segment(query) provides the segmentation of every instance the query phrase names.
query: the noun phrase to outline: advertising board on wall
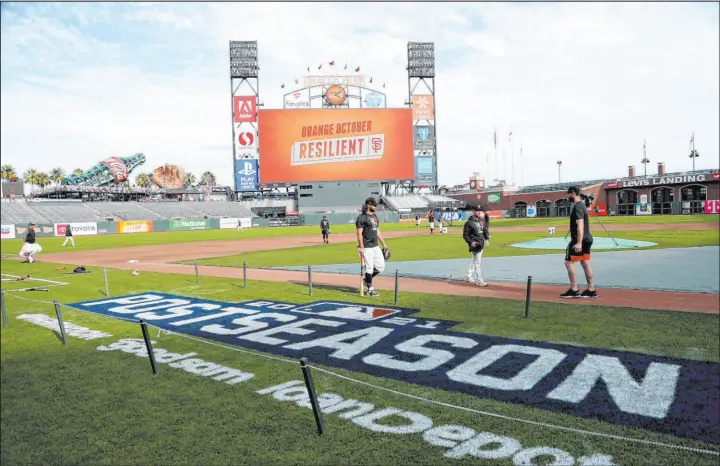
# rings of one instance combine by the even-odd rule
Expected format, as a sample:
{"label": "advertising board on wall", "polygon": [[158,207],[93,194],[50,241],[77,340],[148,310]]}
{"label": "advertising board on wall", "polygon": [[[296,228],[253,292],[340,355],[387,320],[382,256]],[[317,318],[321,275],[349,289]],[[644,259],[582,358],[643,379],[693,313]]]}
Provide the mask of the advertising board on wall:
{"label": "advertising board on wall", "polygon": [[710,180],[711,177],[704,174],[698,174],[696,175],[689,175],[667,176],[647,178],[638,180],[630,180],[622,182],[622,187],[626,188],[630,187],[659,186],[677,184],[696,183],[702,183]]}
{"label": "advertising board on wall", "polygon": [[70,226],[72,235],[75,236],[81,236],[98,235],[98,230],[97,223],[93,222],[82,222],[84,223],[55,224],[55,236],[65,236],[66,234],[67,227]]}
{"label": "advertising board on wall", "polygon": [[250,218],[220,218],[220,229],[233,229],[238,227],[238,221],[243,228],[252,228],[252,222]]}
{"label": "advertising board on wall", "polygon": [[704,213],[709,214],[720,214],[720,201],[718,200],[706,200],[704,203]]}
{"label": "advertising board on wall", "polygon": [[234,145],[235,143],[235,159],[257,159],[258,150],[257,149],[257,136],[256,131],[252,128],[236,131]]}
{"label": "advertising board on wall", "polygon": [[429,95],[412,95],[412,113],[414,121],[434,121],[434,105],[433,96],[428,94]]}
{"label": "advertising board on wall", "polygon": [[537,213],[537,209],[535,204],[529,203],[527,206],[526,211],[526,215],[528,218],[532,218],[536,217]]}
{"label": "advertising board on wall", "polygon": [[116,223],[116,233],[120,234],[139,233],[147,233],[153,231],[152,221],[121,221]]}
{"label": "advertising board on wall", "polygon": [[431,151],[435,149],[435,132],[433,126],[413,126],[414,144],[414,149],[417,151]]}
{"label": "advertising board on wall", "polygon": [[245,160],[235,160],[235,191],[239,192],[258,191],[258,160],[254,159],[249,159]]}
{"label": "advertising board on wall", "polygon": [[[37,237],[51,237],[55,236],[55,224],[35,224],[35,232]],[[16,224],[15,226],[16,236],[19,237],[24,238],[28,228],[27,224],[20,225]]]}
{"label": "advertising board on wall", "polygon": [[488,200],[488,204],[497,204],[501,202],[502,197],[502,193],[489,193],[487,198]]}
{"label": "advertising board on wall", "polygon": [[14,239],[16,238],[16,234],[15,225],[13,224],[2,224],[0,227],[0,239]]}
{"label": "advertising board on wall", "polygon": [[636,215],[652,215],[652,203],[648,202],[648,196],[645,194],[641,194],[639,200],[636,204]]}
{"label": "advertising board on wall", "polygon": [[415,181],[423,183],[431,183],[435,181],[434,161],[434,157],[415,157],[415,166],[416,170]]}
{"label": "advertising board on wall", "polygon": [[366,89],[362,88],[361,91],[361,106],[364,108],[382,108],[386,107],[386,98],[384,94]]}
{"label": "advertising board on wall", "polygon": [[211,229],[211,219],[176,219],[170,220],[169,227],[170,231],[179,231],[198,230],[202,230]]}
{"label": "advertising board on wall", "polygon": [[414,175],[412,131],[412,118],[410,109],[339,109],[332,111],[323,109],[292,110],[260,110],[259,133],[264,138],[260,147],[260,184],[276,183],[378,180],[412,180]]}

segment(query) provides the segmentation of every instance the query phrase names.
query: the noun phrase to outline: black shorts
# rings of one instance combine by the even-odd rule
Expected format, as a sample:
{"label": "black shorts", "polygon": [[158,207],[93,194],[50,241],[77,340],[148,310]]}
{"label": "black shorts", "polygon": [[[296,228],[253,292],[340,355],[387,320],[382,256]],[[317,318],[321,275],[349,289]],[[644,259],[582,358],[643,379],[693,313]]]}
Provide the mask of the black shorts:
{"label": "black shorts", "polygon": [[591,247],[594,241],[590,240],[583,240],[581,244],[581,252],[576,252],[573,248],[575,241],[571,241],[568,245],[566,252],[565,261],[570,262],[589,261],[591,256]]}

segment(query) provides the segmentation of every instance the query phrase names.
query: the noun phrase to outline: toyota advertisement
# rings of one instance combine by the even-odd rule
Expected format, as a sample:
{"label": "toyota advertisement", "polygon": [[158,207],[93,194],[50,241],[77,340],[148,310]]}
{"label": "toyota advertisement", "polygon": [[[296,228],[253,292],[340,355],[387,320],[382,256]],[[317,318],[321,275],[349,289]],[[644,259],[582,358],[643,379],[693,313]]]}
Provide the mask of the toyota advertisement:
{"label": "toyota advertisement", "polygon": [[260,110],[259,133],[263,138],[260,148],[260,184],[307,182],[379,180],[412,180],[414,176],[414,159],[411,109],[340,109],[330,112],[324,109],[299,109],[295,110]]}
{"label": "toyota advertisement", "polygon": [[83,223],[55,224],[55,236],[65,236],[68,225],[71,229],[72,236],[83,236],[96,235],[98,234],[97,223],[93,222],[85,222]]}

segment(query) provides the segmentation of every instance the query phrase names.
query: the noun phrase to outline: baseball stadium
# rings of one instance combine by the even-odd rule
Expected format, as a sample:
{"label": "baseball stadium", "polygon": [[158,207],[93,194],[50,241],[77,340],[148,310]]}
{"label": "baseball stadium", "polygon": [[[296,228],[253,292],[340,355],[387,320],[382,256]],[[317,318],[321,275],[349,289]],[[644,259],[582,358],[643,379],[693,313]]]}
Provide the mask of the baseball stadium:
{"label": "baseball stadium", "polygon": [[[435,123],[435,44],[411,41],[407,46],[408,95],[405,108],[388,108],[382,88],[356,74],[307,76],[295,89],[283,89],[283,108],[264,108],[260,96],[258,42],[229,42],[232,157],[233,186],[185,186],[182,166],[157,166],[145,187],[129,185],[130,174],[146,163],[143,153],[107,159],[26,196],[21,182],[2,183],[2,457],[9,464],[301,464],[716,465],[720,456],[720,170],[687,170],[658,163],[656,174],[637,175],[635,166],[618,167],[618,177],[513,187],[482,173],[469,173],[466,184],[439,185]],[[569,281],[563,258],[568,247],[573,188],[586,205],[597,296],[591,299],[563,299]],[[356,219],[366,214],[369,198],[387,255],[371,281],[377,293],[367,294]],[[481,208],[488,241],[482,257],[482,286],[467,280],[470,260],[464,225]]]}

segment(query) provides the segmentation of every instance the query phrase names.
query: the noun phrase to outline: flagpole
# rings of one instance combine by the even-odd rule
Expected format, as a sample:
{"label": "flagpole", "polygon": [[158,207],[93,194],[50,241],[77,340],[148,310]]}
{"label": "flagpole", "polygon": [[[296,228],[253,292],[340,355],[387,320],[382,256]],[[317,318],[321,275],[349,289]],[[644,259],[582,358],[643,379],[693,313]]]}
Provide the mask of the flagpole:
{"label": "flagpole", "polygon": [[506,182],[507,177],[506,168],[506,155],[504,147],[502,152],[503,154],[503,172],[504,180],[502,181]]}
{"label": "flagpole", "polygon": [[524,172],[523,168],[522,151],[522,146],[521,144],[520,151],[520,159],[521,177],[521,187],[524,187]]}
{"label": "flagpole", "polygon": [[497,164],[498,166],[497,151],[497,133],[495,129],[494,136],[494,175],[495,173],[494,179],[497,180],[498,176],[498,169]]}
{"label": "flagpole", "polygon": [[512,141],[512,127],[510,133],[511,154],[511,172],[512,186],[515,186],[515,180],[514,175],[515,177],[514,166],[514,145]]}

